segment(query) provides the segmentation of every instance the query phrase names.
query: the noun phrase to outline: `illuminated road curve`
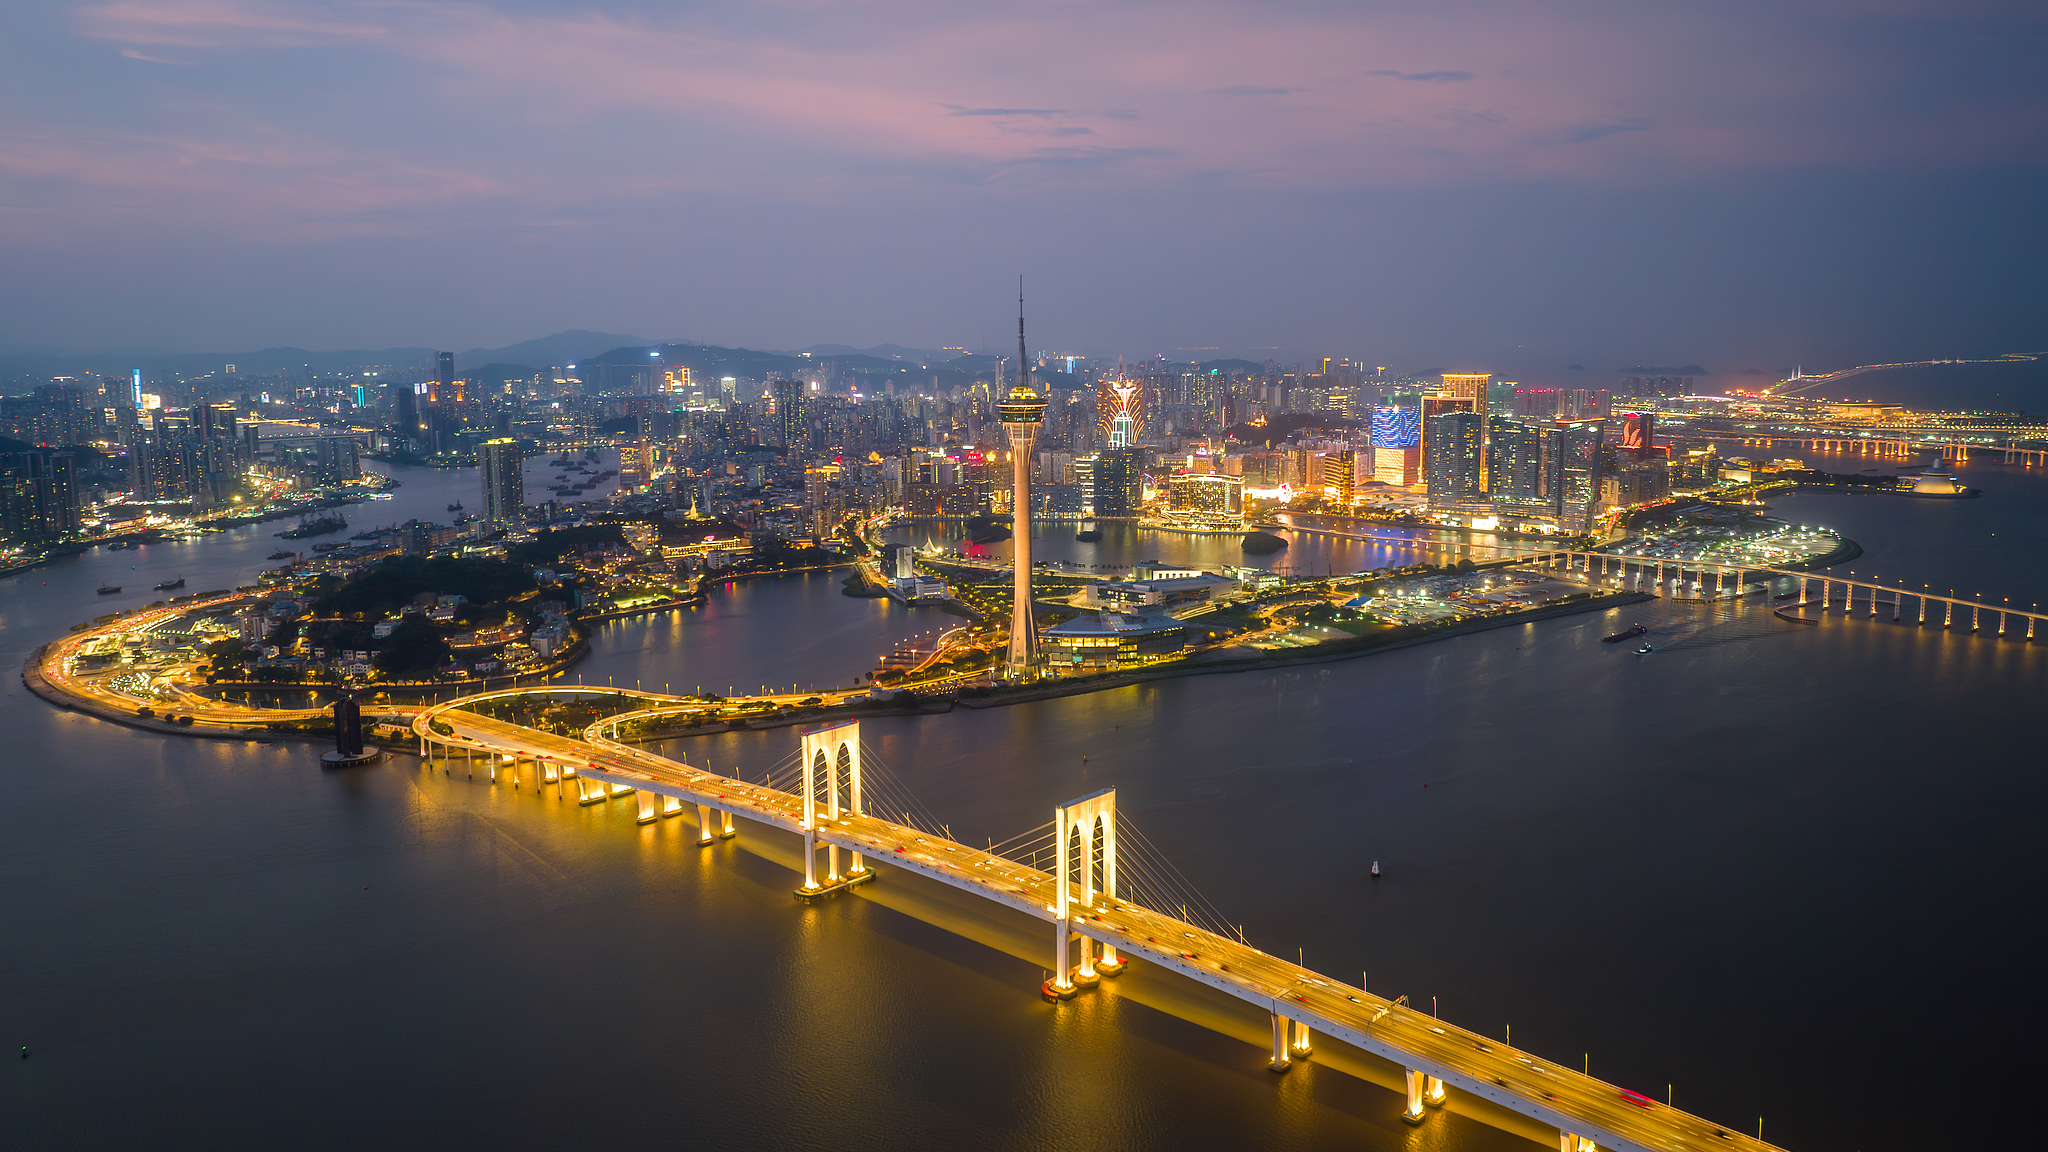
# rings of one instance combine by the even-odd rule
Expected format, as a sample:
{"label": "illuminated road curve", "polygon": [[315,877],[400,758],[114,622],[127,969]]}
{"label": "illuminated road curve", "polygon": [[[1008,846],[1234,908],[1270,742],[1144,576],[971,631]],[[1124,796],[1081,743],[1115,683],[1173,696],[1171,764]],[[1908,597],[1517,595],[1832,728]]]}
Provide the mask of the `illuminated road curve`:
{"label": "illuminated road curve", "polygon": [[[515,778],[523,762],[541,781],[575,784],[586,804],[637,793],[642,823],[697,806],[701,839],[710,842],[713,811],[754,820],[807,839],[813,869],[818,845],[895,865],[1045,921],[1053,927],[1055,955],[1064,960],[1070,935],[1081,937],[1080,977],[1093,973],[1096,943],[1105,957],[1142,958],[1257,1006],[1273,1015],[1275,1069],[1306,1053],[1315,1030],[1408,1069],[1409,1120],[1421,1121],[1452,1087],[1559,1129],[1560,1148],[1575,1152],[1586,1146],[1647,1151],[1770,1147],[1703,1120],[1487,1039],[1161,912],[1087,890],[1083,880],[1068,879],[1066,931],[1061,930],[1059,875],[860,811],[858,766],[850,804],[829,803],[814,791],[815,812],[807,829],[805,795],[718,775],[611,738],[633,723],[683,715],[685,709],[659,707],[601,719],[577,738],[489,717],[471,709],[477,704],[520,697],[602,695],[605,689],[546,688],[481,694],[422,711],[412,723],[427,762],[488,756],[492,775],[508,763]],[[829,740],[858,751],[857,720],[804,733],[805,753]],[[1114,859],[1113,791],[1063,808],[1065,812],[1107,810],[1109,861]],[[835,850],[824,887],[839,879]],[[1077,973],[1056,962],[1058,984]],[[1113,863],[1103,887],[1114,891]]]}

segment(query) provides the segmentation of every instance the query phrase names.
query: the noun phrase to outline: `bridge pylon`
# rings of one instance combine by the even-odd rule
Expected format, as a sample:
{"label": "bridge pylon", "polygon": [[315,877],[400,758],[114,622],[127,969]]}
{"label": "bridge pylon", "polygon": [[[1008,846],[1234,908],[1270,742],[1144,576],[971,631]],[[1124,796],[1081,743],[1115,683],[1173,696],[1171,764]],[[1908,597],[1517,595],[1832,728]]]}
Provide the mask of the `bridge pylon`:
{"label": "bridge pylon", "polygon": [[1114,907],[1116,888],[1116,821],[1114,788],[1108,788],[1056,807],[1054,820],[1056,857],[1055,909],[1056,917],[1054,974],[1047,987],[1061,999],[1072,996],[1076,985],[1094,986],[1102,975],[1116,976],[1125,967],[1114,946],[1103,941],[1100,963],[1096,960],[1095,941],[1085,935],[1078,937],[1081,950],[1078,966],[1070,972],[1068,964],[1069,943],[1075,936],[1071,926],[1078,909],[1098,907],[1098,901]]}
{"label": "bridge pylon", "polygon": [[861,750],[858,720],[850,720],[801,732],[802,823],[805,845],[805,882],[795,895],[807,902],[874,879],[861,854],[849,851],[850,868],[841,874],[839,846],[828,845],[827,877],[821,885],[816,873],[816,834],[821,820],[835,824],[845,815],[864,815],[861,782]]}

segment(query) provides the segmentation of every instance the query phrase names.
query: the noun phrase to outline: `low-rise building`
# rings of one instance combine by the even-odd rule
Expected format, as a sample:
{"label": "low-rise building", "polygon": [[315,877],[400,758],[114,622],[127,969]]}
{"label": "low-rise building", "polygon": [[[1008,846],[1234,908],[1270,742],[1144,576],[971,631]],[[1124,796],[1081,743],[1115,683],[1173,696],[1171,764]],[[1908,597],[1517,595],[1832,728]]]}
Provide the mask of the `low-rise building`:
{"label": "low-rise building", "polygon": [[1107,611],[1095,616],[1083,616],[1042,631],[1041,638],[1049,668],[1056,673],[1106,671],[1144,658],[1180,652],[1186,642],[1186,625],[1166,615],[1141,615]]}
{"label": "low-rise building", "polygon": [[1163,610],[1186,604],[1203,602],[1223,592],[1236,590],[1238,582],[1224,577],[1201,574],[1155,579],[1123,581],[1094,581],[1084,586],[1075,603],[1084,606],[1126,611],[1145,609]]}

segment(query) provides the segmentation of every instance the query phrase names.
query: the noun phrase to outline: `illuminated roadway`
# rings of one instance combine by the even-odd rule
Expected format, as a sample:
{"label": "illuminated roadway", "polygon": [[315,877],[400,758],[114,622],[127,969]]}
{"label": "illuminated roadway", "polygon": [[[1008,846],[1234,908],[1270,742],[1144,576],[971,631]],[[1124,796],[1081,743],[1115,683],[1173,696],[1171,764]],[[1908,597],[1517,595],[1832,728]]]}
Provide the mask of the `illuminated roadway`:
{"label": "illuminated roadway", "polygon": [[[1460,1028],[1159,912],[1099,895],[1093,907],[1081,906],[1076,892],[1070,930],[1176,972],[1409,1069],[1610,1149],[1671,1150],[1770,1147],[1663,1104],[1630,1102],[1618,1088]],[[522,759],[556,761],[586,780],[666,796],[803,834],[803,801],[798,794],[718,775],[600,735],[627,720],[679,714],[679,709],[658,709],[610,717],[593,725],[577,739],[470,712],[463,705],[532,694],[508,689],[421,711],[412,725],[423,741]],[[1048,922],[1055,920],[1056,876],[989,852],[869,815],[848,814],[835,821],[819,816],[816,840],[896,865]],[[556,687],[543,694],[567,694],[578,690]]]}

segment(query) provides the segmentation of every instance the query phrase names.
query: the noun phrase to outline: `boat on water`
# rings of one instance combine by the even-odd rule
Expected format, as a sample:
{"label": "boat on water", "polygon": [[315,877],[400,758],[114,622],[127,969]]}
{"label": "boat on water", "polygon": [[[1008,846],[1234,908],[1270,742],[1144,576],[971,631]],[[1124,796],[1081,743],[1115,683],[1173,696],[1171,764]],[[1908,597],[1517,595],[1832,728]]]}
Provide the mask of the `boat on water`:
{"label": "boat on water", "polygon": [[122,541],[118,541],[107,546],[109,551],[115,551],[127,549],[132,546],[128,542]]}
{"label": "boat on water", "polygon": [[1603,643],[1618,643],[1642,635],[1647,632],[1646,626],[1640,623],[1636,623],[1630,628],[1603,638]]}
{"label": "boat on water", "polygon": [[290,559],[294,558],[297,554],[289,550],[281,550],[270,555],[267,559],[272,561]]}
{"label": "boat on water", "polygon": [[102,595],[116,594],[122,591],[122,586],[104,585],[97,588],[97,594]]}
{"label": "boat on water", "polygon": [[154,586],[156,590],[171,590],[183,588],[186,584],[186,580],[181,576],[174,581],[161,582]]}
{"label": "boat on water", "polygon": [[1654,650],[1652,645],[1646,643],[1636,650],[1637,655],[1651,654]]}
{"label": "boat on water", "polygon": [[457,502],[450,504],[446,507],[446,511],[451,512],[455,512],[463,510],[464,506],[459,500]]}

